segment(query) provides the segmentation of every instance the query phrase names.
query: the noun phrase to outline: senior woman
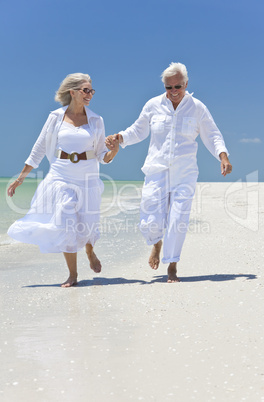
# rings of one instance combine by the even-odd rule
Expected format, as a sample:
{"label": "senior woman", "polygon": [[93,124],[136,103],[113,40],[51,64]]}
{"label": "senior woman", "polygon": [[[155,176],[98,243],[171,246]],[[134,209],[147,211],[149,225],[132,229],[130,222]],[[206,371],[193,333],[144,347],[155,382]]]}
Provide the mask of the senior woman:
{"label": "senior woman", "polygon": [[98,274],[101,270],[101,264],[93,249],[96,240],[100,237],[99,228],[101,194],[103,190],[103,184],[99,177],[99,163],[109,163],[118,152],[118,145],[109,152],[105,145],[105,133],[103,119],[88,108],[95,91],[92,87],[92,82],[89,74],[75,73],[67,76],[63,81],[55,96],[55,100],[61,103],[63,107],[51,112],[19,176],[9,187],[7,191],[9,196],[13,196],[17,187],[21,185],[32,169],[38,167],[45,154],[50,162],[50,168],[46,177],[39,185],[32,200],[29,212],[22,218],[12,224],[8,231],[9,236],[19,241],[38,245],[42,253],[52,253],[63,252],[69,271],[69,278],[60,286],[69,287],[77,284],[77,251],[85,246],[91,269]]}

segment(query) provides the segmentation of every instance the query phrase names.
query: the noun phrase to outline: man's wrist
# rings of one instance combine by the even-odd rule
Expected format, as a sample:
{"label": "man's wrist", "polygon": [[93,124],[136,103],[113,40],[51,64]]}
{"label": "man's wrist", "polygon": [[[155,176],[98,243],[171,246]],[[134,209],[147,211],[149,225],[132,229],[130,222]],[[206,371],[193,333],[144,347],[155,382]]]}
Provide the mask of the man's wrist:
{"label": "man's wrist", "polygon": [[119,134],[119,143],[123,143],[123,138],[122,134]]}

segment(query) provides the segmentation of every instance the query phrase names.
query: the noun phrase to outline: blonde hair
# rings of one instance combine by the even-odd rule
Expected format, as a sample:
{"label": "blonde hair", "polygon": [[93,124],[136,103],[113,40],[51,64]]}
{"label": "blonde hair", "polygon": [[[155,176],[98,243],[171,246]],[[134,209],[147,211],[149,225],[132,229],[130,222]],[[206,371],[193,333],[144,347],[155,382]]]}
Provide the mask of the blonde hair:
{"label": "blonde hair", "polygon": [[162,74],[161,73],[162,82],[165,83],[166,78],[176,75],[178,73],[180,73],[183,77],[185,81],[185,84],[188,80],[188,75],[187,70],[185,65],[181,63],[176,63],[172,62],[168,68],[164,70]]}
{"label": "blonde hair", "polygon": [[55,97],[55,101],[56,101],[62,104],[62,106],[65,106],[70,104],[72,98],[71,97],[70,90],[78,89],[83,83],[89,81],[87,82],[92,83],[91,77],[87,74],[79,73],[74,73],[66,76],[66,77],[62,82],[59,88],[56,93]]}

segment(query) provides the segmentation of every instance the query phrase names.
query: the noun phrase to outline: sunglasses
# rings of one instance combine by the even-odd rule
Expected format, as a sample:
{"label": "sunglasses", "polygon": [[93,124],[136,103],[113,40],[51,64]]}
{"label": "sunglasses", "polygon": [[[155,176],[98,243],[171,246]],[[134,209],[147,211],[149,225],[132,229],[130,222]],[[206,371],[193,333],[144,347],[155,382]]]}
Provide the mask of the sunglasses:
{"label": "sunglasses", "polygon": [[80,90],[84,92],[86,94],[90,94],[90,92],[93,96],[95,92],[95,90],[93,89],[86,88],[80,89],[81,88],[75,90]]}
{"label": "sunglasses", "polygon": [[184,85],[177,85],[173,86],[165,86],[166,91],[167,90],[169,90],[173,89],[173,88],[178,90],[182,88]]}

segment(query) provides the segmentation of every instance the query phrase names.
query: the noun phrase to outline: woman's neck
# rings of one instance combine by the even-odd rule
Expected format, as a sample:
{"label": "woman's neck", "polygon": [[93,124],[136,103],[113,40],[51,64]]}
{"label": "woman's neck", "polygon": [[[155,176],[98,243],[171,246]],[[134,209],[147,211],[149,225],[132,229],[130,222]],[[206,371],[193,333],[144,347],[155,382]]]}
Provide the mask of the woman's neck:
{"label": "woman's neck", "polygon": [[66,111],[67,114],[76,115],[84,115],[86,114],[85,109],[83,105],[78,105],[71,102],[68,107]]}

